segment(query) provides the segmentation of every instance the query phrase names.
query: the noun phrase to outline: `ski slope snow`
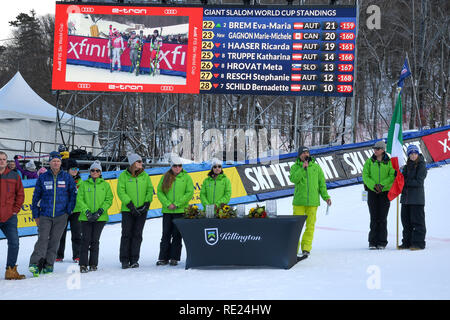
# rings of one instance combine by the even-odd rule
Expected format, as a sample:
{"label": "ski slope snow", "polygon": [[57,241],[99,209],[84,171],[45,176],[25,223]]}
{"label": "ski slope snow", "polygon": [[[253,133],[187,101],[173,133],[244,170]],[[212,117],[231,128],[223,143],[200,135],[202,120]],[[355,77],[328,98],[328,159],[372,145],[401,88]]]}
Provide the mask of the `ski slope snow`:
{"label": "ski slope snow", "polygon": [[[31,299],[118,299],[219,300],[257,300],[354,299],[358,300],[435,299],[450,299],[450,216],[448,206],[448,195],[450,176],[450,165],[442,167],[430,169],[425,184],[426,198],[427,248],[421,251],[396,250],[396,201],[392,201],[388,221],[389,243],[385,251],[368,250],[367,236],[369,223],[367,204],[361,200],[362,184],[329,190],[333,203],[327,216],[325,203],[319,208],[314,241],[310,258],[300,262],[288,270],[259,267],[242,268],[218,267],[191,269],[185,270],[186,251],[183,247],[181,263],[177,267],[167,266],[157,267],[155,263],[158,257],[162,218],[151,219],[146,222],[141,252],[140,268],[121,270],[119,260],[120,224],[107,224],[102,234],[100,247],[99,270],[85,274],[78,274],[78,266],[70,261],[55,264],[54,274],[32,278],[26,268],[37,236],[20,238],[18,270],[28,278],[21,281],[0,280],[0,299],[26,300]],[[278,214],[292,215],[291,198],[278,199]],[[0,257],[4,263],[6,259],[6,239],[0,242]],[[70,236],[67,236],[66,259],[71,257]],[[256,205],[248,203],[247,208]]]}

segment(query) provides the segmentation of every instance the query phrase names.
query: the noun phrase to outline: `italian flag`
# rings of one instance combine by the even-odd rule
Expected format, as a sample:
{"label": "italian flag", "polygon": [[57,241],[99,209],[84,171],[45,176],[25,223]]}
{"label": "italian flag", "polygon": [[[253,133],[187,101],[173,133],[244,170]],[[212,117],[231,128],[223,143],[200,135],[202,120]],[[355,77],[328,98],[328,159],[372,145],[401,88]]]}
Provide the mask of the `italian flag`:
{"label": "italian flag", "polygon": [[390,125],[388,134],[387,145],[387,151],[391,156],[391,162],[393,167],[397,174],[393,184],[391,188],[388,193],[388,199],[391,201],[401,194],[404,184],[404,178],[399,168],[406,164],[405,163],[403,155],[403,143],[402,120],[402,110],[401,91],[399,91],[397,100],[396,104]]}

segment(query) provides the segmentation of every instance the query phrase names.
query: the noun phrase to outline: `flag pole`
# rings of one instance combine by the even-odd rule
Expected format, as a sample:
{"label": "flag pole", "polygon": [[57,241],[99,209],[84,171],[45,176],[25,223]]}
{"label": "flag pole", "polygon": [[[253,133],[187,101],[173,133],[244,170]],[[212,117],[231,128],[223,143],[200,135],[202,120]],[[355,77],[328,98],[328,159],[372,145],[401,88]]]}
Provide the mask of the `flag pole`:
{"label": "flag pole", "polygon": [[[420,129],[422,129],[422,125],[421,116],[419,110],[418,102],[417,99],[415,87],[415,83],[412,71],[411,73],[411,78],[412,82],[413,94],[415,102],[417,115],[418,116]],[[408,53],[406,51],[406,60],[408,61],[408,65],[411,66],[410,62],[409,61]]]}
{"label": "flag pole", "polygon": [[399,249],[399,197],[397,197],[397,228],[396,241],[396,245],[398,251]]}
{"label": "flag pole", "polygon": [[[399,196],[397,196],[396,199],[396,205],[397,203],[396,212],[396,247],[398,251],[399,249]],[[401,89],[398,89],[398,95],[402,94],[401,93]],[[406,57],[408,60],[407,54]],[[400,172],[400,168],[399,166],[399,170]],[[408,63],[409,65],[409,60]],[[414,87],[414,84],[413,85]]]}
{"label": "flag pole", "polygon": [[[397,207],[396,209],[397,213],[396,222],[397,226],[396,231],[396,247],[398,251],[399,249],[399,196],[397,196],[396,200]],[[402,94],[401,93],[401,91],[398,91],[398,95]],[[408,63],[409,65],[409,62]],[[399,169],[400,171],[400,168]]]}

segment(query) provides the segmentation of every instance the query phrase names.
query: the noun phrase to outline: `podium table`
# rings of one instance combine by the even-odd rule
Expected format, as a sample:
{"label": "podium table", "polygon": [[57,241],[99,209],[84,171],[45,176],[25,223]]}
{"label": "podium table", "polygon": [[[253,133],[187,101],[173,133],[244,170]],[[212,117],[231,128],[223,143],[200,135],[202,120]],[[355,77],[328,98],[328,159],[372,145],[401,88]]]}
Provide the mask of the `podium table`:
{"label": "podium table", "polygon": [[272,218],[247,218],[213,219],[206,218],[200,219],[177,219],[173,221],[180,231],[185,244],[187,253],[186,268],[210,266],[267,266],[288,269],[297,263],[297,247],[306,216],[279,216]]}

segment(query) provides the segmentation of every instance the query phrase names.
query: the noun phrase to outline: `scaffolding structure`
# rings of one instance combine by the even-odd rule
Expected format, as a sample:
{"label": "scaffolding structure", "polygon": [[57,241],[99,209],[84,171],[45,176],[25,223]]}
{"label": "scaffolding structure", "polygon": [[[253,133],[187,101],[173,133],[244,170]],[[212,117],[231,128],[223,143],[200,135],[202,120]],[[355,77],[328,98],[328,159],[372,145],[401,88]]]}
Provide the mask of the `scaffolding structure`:
{"label": "scaffolding structure", "polygon": [[[173,135],[174,131],[181,128],[194,134],[194,121],[201,122],[201,135],[210,129],[217,129],[223,133],[223,141],[234,141],[236,134],[244,134],[248,144],[253,142],[246,132],[264,130],[269,133],[276,132],[278,145],[272,147],[270,138],[263,151],[277,149],[281,153],[296,151],[300,145],[316,146],[321,145],[335,145],[354,141],[355,118],[354,113],[355,98],[280,96],[264,96],[229,94],[197,94],[126,93],[94,92],[78,91],[56,92],[57,108],[65,112],[71,106],[78,106],[74,116],[81,114],[100,101],[116,109],[114,118],[104,120],[98,133],[102,148],[98,153],[106,162],[119,163],[126,161],[127,154],[132,151],[140,154],[150,164],[160,163],[166,154],[171,152],[177,142]],[[135,0],[126,3],[202,5],[256,5],[281,4],[275,1],[249,0],[251,1],[215,0],[204,1],[196,0],[151,0],[143,1]],[[296,0],[287,2],[281,5],[324,4],[323,1]],[[359,0],[347,0],[345,4],[359,5]],[[75,147],[69,138],[67,145],[71,150]],[[333,110],[344,110],[344,114],[335,115]],[[62,134],[61,129],[57,126],[54,134]],[[225,149],[223,154],[214,155],[225,160]],[[208,141],[202,141],[202,148],[207,146]],[[73,137],[77,132],[66,132]],[[346,120],[347,116],[351,117],[350,125]],[[99,2],[122,2],[120,1],[95,1]],[[329,117],[340,117],[338,121]]]}

